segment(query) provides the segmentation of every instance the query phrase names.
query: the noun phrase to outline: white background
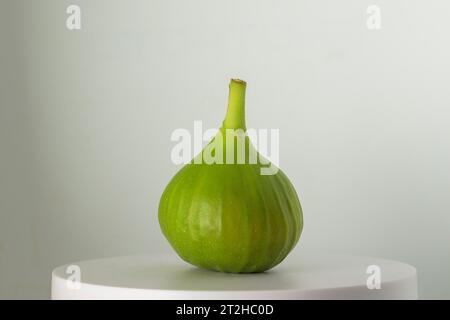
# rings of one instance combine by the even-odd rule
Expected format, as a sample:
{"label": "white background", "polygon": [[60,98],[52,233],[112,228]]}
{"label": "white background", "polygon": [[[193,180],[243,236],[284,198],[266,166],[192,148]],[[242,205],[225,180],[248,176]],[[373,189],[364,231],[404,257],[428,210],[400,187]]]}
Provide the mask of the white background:
{"label": "white background", "polygon": [[[24,1],[0,0],[0,298],[49,298],[51,268],[71,261],[117,255],[170,251],[157,223],[157,208],[161,192],[178,167],[170,162],[171,132],[178,127],[192,130],[194,120],[203,120],[205,127],[218,127],[225,113],[229,77],[239,77],[248,81],[247,124],[251,128],[280,128],[280,165],[296,187],[304,209],[305,229],[297,249],[309,252],[337,252],[384,257],[403,261],[418,267],[420,298],[450,298],[450,216],[449,207],[450,175],[450,90],[449,2],[444,0],[372,1],[353,0],[249,1],[175,0],[129,1]],[[68,31],[65,25],[67,5],[79,4],[82,11],[82,31]],[[382,13],[381,30],[366,29],[366,8],[377,3]]]}

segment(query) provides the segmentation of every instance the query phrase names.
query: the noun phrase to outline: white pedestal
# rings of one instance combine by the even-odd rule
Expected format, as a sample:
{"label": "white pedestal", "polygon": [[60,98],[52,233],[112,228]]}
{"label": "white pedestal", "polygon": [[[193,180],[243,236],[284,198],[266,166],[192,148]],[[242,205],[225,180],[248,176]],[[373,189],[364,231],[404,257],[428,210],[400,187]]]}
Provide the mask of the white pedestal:
{"label": "white pedestal", "polygon": [[[52,274],[52,299],[225,299],[396,299],[417,299],[417,281],[415,268],[403,263],[375,258],[352,256],[290,257],[271,271],[258,274],[227,274],[203,270],[189,265],[174,256],[129,256],[78,262],[56,268]],[[369,265],[375,265],[379,267],[381,278],[381,289],[368,289],[367,280],[371,275],[366,272]],[[79,289],[69,279],[74,279],[79,266],[81,279]]]}

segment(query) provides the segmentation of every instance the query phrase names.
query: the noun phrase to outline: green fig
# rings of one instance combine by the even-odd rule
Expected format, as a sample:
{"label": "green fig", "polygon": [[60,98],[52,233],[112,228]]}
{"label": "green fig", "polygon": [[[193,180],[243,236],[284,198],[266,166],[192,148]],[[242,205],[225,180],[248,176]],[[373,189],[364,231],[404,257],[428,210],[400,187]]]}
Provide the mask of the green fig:
{"label": "green fig", "polygon": [[[267,167],[267,160],[259,155],[246,134],[245,117],[245,98],[246,82],[234,79],[230,81],[229,101],[226,117],[218,133],[204,149],[175,175],[164,190],[160,201],[158,213],[161,230],[173,248],[184,261],[199,267],[223,272],[240,273],[263,272],[279,264],[297,244],[303,227],[302,209],[295,189],[285,174],[277,168],[273,174],[262,174],[262,169]],[[245,153],[239,156],[239,141],[245,145]],[[258,161],[248,161],[256,155]],[[235,133],[229,136],[230,131]]]}

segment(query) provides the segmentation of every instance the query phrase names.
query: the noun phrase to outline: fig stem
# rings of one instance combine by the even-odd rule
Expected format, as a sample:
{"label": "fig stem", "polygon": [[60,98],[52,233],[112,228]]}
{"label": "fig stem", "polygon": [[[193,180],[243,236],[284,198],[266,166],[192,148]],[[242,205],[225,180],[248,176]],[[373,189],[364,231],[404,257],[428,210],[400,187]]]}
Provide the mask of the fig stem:
{"label": "fig stem", "polygon": [[229,96],[227,113],[223,122],[223,127],[226,129],[241,129],[246,130],[245,119],[245,100],[246,82],[242,80],[238,79],[231,79],[229,87]]}

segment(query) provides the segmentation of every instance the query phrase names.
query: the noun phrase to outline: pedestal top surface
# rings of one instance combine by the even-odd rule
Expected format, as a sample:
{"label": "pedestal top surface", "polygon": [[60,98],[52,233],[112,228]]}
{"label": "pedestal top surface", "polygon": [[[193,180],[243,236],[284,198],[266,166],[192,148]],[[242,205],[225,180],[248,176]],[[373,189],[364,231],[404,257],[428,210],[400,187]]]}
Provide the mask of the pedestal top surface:
{"label": "pedestal top surface", "polygon": [[[171,298],[202,299],[215,298],[219,299],[236,298],[298,298],[394,298],[417,298],[416,269],[404,263],[384,259],[356,256],[333,255],[311,256],[297,256],[289,257],[275,268],[264,273],[250,274],[237,274],[223,273],[199,269],[184,262],[175,255],[145,255],[108,258],[71,263],[54,269],[52,276],[52,298],[150,298],[160,299]],[[70,282],[77,278],[73,274],[79,270],[80,289],[75,288]],[[375,287],[376,280],[380,280],[380,289],[368,289]],[[378,272],[378,276],[373,273]]]}

